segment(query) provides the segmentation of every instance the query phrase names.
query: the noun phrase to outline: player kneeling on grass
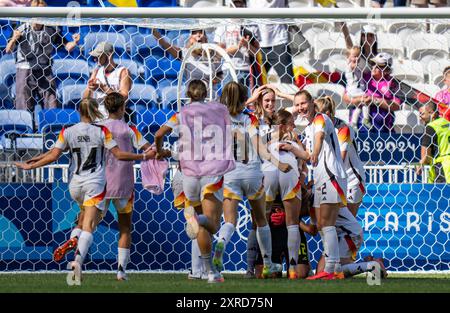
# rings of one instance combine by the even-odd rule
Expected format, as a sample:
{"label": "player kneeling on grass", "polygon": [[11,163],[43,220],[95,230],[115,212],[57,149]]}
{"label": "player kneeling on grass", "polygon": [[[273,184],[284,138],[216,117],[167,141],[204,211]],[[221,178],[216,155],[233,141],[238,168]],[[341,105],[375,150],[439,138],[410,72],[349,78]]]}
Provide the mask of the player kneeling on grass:
{"label": "player kneeling on grass", "polygon": [[106,168],[104,151],[106,147],[118,160],[128,161],[145,160],[153,156],[151,152],[138,154],[122,151],[118,146],[108,128],[104,126],[94,124],[95,120],[103,118],[94,99],[83,99],[80,104],[81,122],[73,126],[65,128],[61,131],[53,149],[28,163],[15,163],[17,167],[27,170],[38,168],[56,161],[65,150],[70,150],[72,158],[71,162],[69,190],[71,196],[79,205],[84,214],[81,231],[79,237],[74,261],[69,263],[68,268],[72,270],[68,276],[68,281],[74,281],[78,285],[81,281],[81,267],[93,240],[93,234],[105,208],[106,182],[105,168]]}
{"label": "player kneeling on grass", "polygon": [[231,138],[231,122],[227,108],[222,104],[215,102],[206,102],[207,90],[206,86],[201,80],[193,80],[189,83],[187,95],[193,102],[182,108],[179,113],[174,114],[157,132],[155,136],[155,141],[157,149],[157,158],[162,151],[163,136],[172,132],[174,128],[179,128],[179,157],[180,167],[183,174],[183,191],[186,198],[186,206],[184,210],[184,214],[187,221],[186,232],[191,239],[197,239],[203,264],[208,273],[208,283],[223,282],[221,274],[213,269],[211,252],[212,248],[212,235],[216,233],[219,228],[222,211],[223,191],[223,175],[235,168],[235,163],[230,149],[227,148],[227,144]]}
{"label": "player kneeling on grass", "polygon": [[283,172],[291,172],[290,164],[279,162],[266,148],[259,136],[259,123],[257,118],[252,114],[244,111],[248,92],[245,86],[235,82],[230,82],[224,88],[221,98],[221,102],[226,105],[231,116],[233,143],[233,152],[237,167],[224,175],[224,199],[223,206],[225,223],[220,229],[214,255],[213,263],[219,272],[223,270],[223,253],[234,232],[237,221],[237,209],[239,202],[246,197],[249,201],[256,224],[256,236],[264,258],[263,276],[268,277],[281,270],[280,264],[272,263],[271,257],[272,251],[272,246],[270,228],[267,222],[265,197],[260,157],[268,162],[273,162],[274,169]]}
{"label": "player kneeling on grass", "polygon": [[[336,227],[338,238],[340,261],[342,268],[342,270],[346,278],[365,272],[371,272],[377,269],[378,265],[380,269],[380,278],[387,278],[387,273],[385,269],[383,259],[379,258],[375,259],[371,257],[366,258],[367,261],[355,263],[357,255],[363,241],[363,232],[362,228],[356,219],[347,207],[340,208],[336,222]],[[322,256],[318,263],[316,271],[316,275],[322,273],[324,270],[325,259],[323,255]],[[312,216],[312,220],[314,220],[315,216]]]}

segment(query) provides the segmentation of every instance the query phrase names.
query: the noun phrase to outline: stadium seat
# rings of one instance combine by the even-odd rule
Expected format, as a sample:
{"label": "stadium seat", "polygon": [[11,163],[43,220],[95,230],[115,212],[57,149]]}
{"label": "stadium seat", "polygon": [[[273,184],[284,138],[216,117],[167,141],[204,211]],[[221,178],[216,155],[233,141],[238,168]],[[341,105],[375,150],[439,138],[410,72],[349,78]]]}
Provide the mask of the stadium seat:
{"label": "stadium seat", "polygon": [[177,60],[166,58],[160,58],[150,57],[145,60],[145,81],[150,83],[156,86],[158,81],[162,79],[177,79],[180,71],[181,63],[179,60]]}
{"label": "stadium seat", "polygon": [[38,114],[37,122],[38,126],[38,133],[42,133],[45,127],[49,125],[60,125],[75,124],[80,122],[79,112],[73,109],[60,109],[54,108],[56,109],[45,109],[41,110]]}
{"label": "stadium seat", "polygon": [[314,1],[312,0],[289,0],[288,3],[290,8],[294,8],[309,7],[314,7]]}
{"label": "stadium seat", "polygon": [[114,61],[118,64],[123,66],[129,70],[131,77],[132,80],[135,81],[139,79],[139,78],[144,75],[140,75],[145,71],[142,64],[132,60],[128,59],[114,59]]}
{"label": "stadium seat", "polygon": [[315,54],[315,58],[322,61],[327,59],[330,55],[337,54],[344,55],[347,49],[343,33],[330,32],[332,33],[320,33],[315,36],[314,44]]}
{"label": "stadium seat", "polygon": [[10,22],[6,20],[0,20],[0,58],[2,53],[3,53],[6,46],[13,33],[13,28]]}
{"label": "stadium seat", "polygon": [[180,6],[187,7],[205,7],[218,6],[222,6],[222,0],[180,0]]}
{"label": "stadium seat", "polygon": [[334,31],[334,26],[332,23],[326,22],[324,20],[324,23],[310,22],[300,23],[298,26],[304,37],[310,44],[314,48],[315,39],[319,34],[323,34],[323,36],[330,33]]}
{"label": "stadium seat", "polygon": [[60,96],[61,101],[63,108],[77,108],[79,103],[86,88],[86,84],[77,84],[75,85],[68,85],[58,89],[58,93]]}
{"label": "stadium seat", "polygon": [[134,110],[138,108],[143,108],[147,109],[158,106],[158,97],[156,89],[152,85],[140,84],[133,84],[132,88],[129,94],[128,101],[128,106]]}
{"label": "stadium seat", "polygon": [[345,123],[349,123],[349,118],[350,118],[349,114],[349,110],[347,109],[338,109],[340,110],[336,110],[335,114],[335,118],[336,117],[344,121]]}
{"label": "stadium seat", "polygon": [[407,51],[408,58],[419,61],[423,60],[425,56],[431,56],[432,58],[443,59],[448,59],[448,43],[446,37],[442,35],[436,34],[417,33],[413,36],[409,38],[404,41],[404,46],[406,47]]}
{"label": "stadium seat", "polygon": [[356,21],[352,22],[352,21],[348,22],[347,25],[348,28],[350,33],[351,34],[355,35],[356,42],[354,42],[354,44],[359,45],[360,35],[361,29],[362,31],[363,26],[371,24],[369,25],[374,26],[377,31],[377,35],[385,31],[385,29],[384,25],[381,20],[380,22],[376,21],[378,20],[372,19],[369,24],[367,21]]}
{"label": "stadium seat", "polygon": [[177,0],[141,0],[139,4],[143,7],[173,7],[177,6]]}
{"label": "stadium seat", "polygon": [[340,108],[344,108],[344,103],[343,105],[342,97],[345,91],[345,87],[341,85],[337,84],[332,84],[327,83],[323,84],[309,84],[304,87],[304,90],[306,90],[311,93],[312,96],[314,97],[331,96],[335,102],[336,104],[336,109]]}
{"label": "stadium seat", "polygon": [[329,57],[323,64],[324,65],[328,65],[328,69],[324,68],[324,71],[328,72],[332,72],[337,71],[343,72],[347,71],[348,67],[348,63],[347,58],[345,55],[341,55],[335,54]]}
{"label": "stadium seat", "polygon": [[393,76],[400,80],[404,80],[411,83],[424,83],[424,73],[423,68],[420,62],[413,60],[394,60],[393,67]]}
{"label": "stadium seat", "polygon": [[386,52],[390,54],[394,57],[403,57],[404,55],[404,44],[403,46],[401,37],[396,34],[389,33],[385,33],[381,32],[382,33],[377,33],[377,37],[378,51],[381,52]]}
{"label": "stadium seat", "polygon": [[[177,107],[178,93],[178,88],[175,84],[175,86],[168,86],[162,89],[161,92],[161,100],[162,108],[165,109],[171,109],[175,110],[179,108]],[[184,105],[187,101],[185,94],[186,90],[185,86],[183,84],[181,91],[180,98],[181,96],[181,104]]]}
{"label": "stadium seat", "polygon": [[89,54],[96,46],[99,43],[105,41],[112,43],[114,46],[115,51],[115,55],[120,58],[129,58],[129,54],[127,53],[128,49],[128,44],[125,36],[119,33],[111,32],[95,32],[93,33],[88,33],[84,38],[84,55],[87,60],[92,60]]}
{"label": "stadium seat", "polygon": [[387,26],[387,31],[390,33],[398,34],[404,39],[407,34],[410,33],[426,32],[426,26],[425,22],[421,22],[409,21],[408,22],[402,21],[394,21],[389,23]]}
{"label": "stadium seat", "polygon": [[76,84],[86,84],[89,78],[89,69],[88,62],[83,60],[71,59],[58,59],[54,60],[52,68],[53,69],[53,73],[56,77],[57,87],[64,81],[68,79],[72,79]]}
{"label": "stadium seat", "polygon": [[0,110],[0,136],[2,136],[6,133],[10,133],[11,132],[23,134],[28,133],[33,133],[33,122],[31,113],[25,110]]}
{"label": "stadium seat", "polygon": [[158,42],[152,34],[145,35],[141,34],[136,34],[131,37],[131,44],[130,49],[132,57],[140,61],[146,60],[145,59],[150,56],[159,57],[164,57],[165,53],[164,49],[158,44]]}
{"label": "stadium seat", "polygon": [[430,83],[439,85],[439,84],[435,82],[439,82],[442,80],[443,74],[444,69],[448,66],[450,66],[450,61],[447,59],[434,59],[429,62],[426,68],[427,69],[428,81]]}
{"label": "stadium seat", "polygon": [[13,99],[15,98],[10,98],[10,89],[14,82],[16,71],[15,59],[8,57],[10,56],[6,56],[0,59],[0,103],[4,108],[12,107]]}
{"label": "stadium seat", "polygon": [[417,111],[407,110],[400,110],[395,112],[394,130],[396,133],[400,133],[404,134],[417,132],[419,129],[420,123]]}
{"label": "stadium seat", "polygon": [[412,87],[428,95],[429,96],[433,97],[437,94],[436,93],[440,91],[440,87],[434,84],[412,84]]}

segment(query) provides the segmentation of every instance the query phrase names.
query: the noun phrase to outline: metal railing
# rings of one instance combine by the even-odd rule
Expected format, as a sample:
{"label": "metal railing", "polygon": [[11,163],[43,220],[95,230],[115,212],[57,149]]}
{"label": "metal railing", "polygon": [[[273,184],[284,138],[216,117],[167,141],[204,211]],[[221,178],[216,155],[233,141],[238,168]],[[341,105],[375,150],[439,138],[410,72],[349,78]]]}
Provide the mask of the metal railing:
{"label": "metal railing", "polygon": [[[26,171],[19,169],[11,162],[0,162],[0,183],[51,183],[58,181],[65,183],[69,183],[69,164],[54,164],[46,166],[42,168]],[[395,184],[400,183],[412,184],[417,183],[427,183],[429,168],[428,166],[425,167],[421,176],[417,175],[415,165],[407,164],[402,165],[368,165],[364,167],[366,171],[366,183],[378,184],[385,183]],[[140,164],[134,165],[134,175],[135,183],[141,183]],[[177,171],[177,166],[174,162],[170,167],[168,174],[169,181]],[[312,179],[312,169],[309,167],[308,179]]]}

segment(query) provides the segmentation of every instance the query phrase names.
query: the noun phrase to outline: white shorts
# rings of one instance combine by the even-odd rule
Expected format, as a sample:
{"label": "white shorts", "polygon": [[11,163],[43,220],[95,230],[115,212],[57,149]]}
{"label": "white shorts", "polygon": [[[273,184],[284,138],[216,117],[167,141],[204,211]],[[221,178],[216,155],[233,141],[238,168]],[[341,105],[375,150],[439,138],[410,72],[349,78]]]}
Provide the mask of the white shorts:
{"label": "white shorts", "polygon": [[266,201],[270,202],[274,201],[277,195],[280,194],[282,200],[288,200],[292,199],[296,197],[301,199],[301,183],[298,176],[296,171],[292,170],[287,173],[285,173],[277,169],[276,170],[264,171],[264,185],[266,196]]}
{"label": "white shorts", "polygon": [[183,175],[183,189],[186,199],[185,206],[191,206],[196,207],[200,205],[206,194],[213,194],[216,198],[218,200],[222,202],[223,200],[223,176],[207,177],[195,177]]}
{"label": "white shorts", "polygon": [[355,261],[357,256],[357,253],[362,245],[363,239],[361,236],[350,237],[349,235],[344,235],[346,236],[338,236],[338,241],[340,258],[352,258],[353,261]]}
{"label": "white shorts", "polygon": [[362,202],[363,197],[365,194],[365,188],[364,184],[360,183],[362,184],[349,186],[347,188],[347,202],[349,203],[356,204]]}
{"label": "white shorts", "polygon": [[[128,214],[132,212],[133,210],[134,198],[134,194],[132,194],[130,198],[120,198],[106,199],[105,202],[105,206],[108,210],[111,203],[112,203],[119,215],[120,214]],[[106,209],[105,212],[106,214]]]}
{"label": "white shorts", "polygon": [[346,180],[344,179],[338,178],[333,181],[330,179],[323,183],[319,185],[314,185],[314,200],[313,207],[317,208],[320,207],[320,204],[337,204],[341,203],[345,205],[347,204],[346,194],[347,188]]}
{"label": "white shorts", "polygon": [[82,210],[88,206],[96,206],[99,210],[104,211],[105,207],[106,183],[88,183],[88,182],[81,184],[72,181],[69,185],[69,191],[71,196],[74,201],[76,201]]}
{"label": "white shorts", "polygon": [[224,198],[239,200],[243,200],[245,196],[250,200],[256,200],[261,198],[264,194],[263,175],[260,175],[260,177],[247,178],[239,179],[224,179],[224,185],[223,194]]}

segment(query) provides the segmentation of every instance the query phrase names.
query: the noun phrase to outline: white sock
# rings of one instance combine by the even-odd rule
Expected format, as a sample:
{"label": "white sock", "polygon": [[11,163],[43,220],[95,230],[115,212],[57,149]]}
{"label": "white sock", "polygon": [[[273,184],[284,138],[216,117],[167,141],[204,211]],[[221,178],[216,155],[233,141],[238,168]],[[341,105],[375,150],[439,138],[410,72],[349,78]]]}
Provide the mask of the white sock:
{"label": "white sock", "polygon": [[193,239],[191,245],[191,256],[192,274],[198,274],[203,272],[204,268],[201,259],[201,253],[198,244],[197,239]]}
{"label": "white sock", "polygon": [[351,118],[351,124],[356,125],[357,125],[359,117],[361,113],[361,108],[357,107],[353,110]]}
{"label": "white sock", "polygon": [[271,233],[269,225],[268,224],[263,227],[257,227],[256,234],[257,239],[261,252],[263,259],[264,266],[269,265],[269,267],[272,263],[271,257],[272,253],[272,246]]}
{"label": "white sock", "polygon": [[130,249],[124,248],[120,248],[119,246],[118,251],[118,271],[122,271],[125,272],[127,267],[127,265],[130,259]]}
{"label": "white sock", "polygon": [[88,252],[93,240],[93,236],[92,233],[86,231],[82,231],[79,238],[78,243],[75,259],[80,265],[82,265]]}
{"label": "white sock", "polygon": [[363,119],[365,120],[369,119],[369,111],[368,106],[364,106],[362,107],[362,111]]}
{"label": "white sock", "polygon": [[335,226],[327,226],[322,228],[323,236],[324,251],[325,259],[325,272],[332,273],[336,271],[339,272],[341,271],[340,264],[339,251],[338,240]]}
{"label": "white sock", "polygon": [[297,265],[298,256],[300,247],[300,234],[298,225],[288,225],[287,228],[288,235],[287,244],[289,256],[289,266],[293,266]]}
{"label": "white sock", "polygon": [[361,273],[366,272],[372,271],[374,267],[375,267],[377,262],[375,261],[368,261],[370,262],[353,263],[347,264],[342,266],[342,269],[346,277],[356,275]]}
{"label": "white sock", "polygon": [[211,254],[207,254],[209,255],[201,255],[201,259],[204,267],[207,273],[211,272],[213,267],[212,266],[212,259]]}
{"label": "white sock", "polygon": [[251,229],[248,236],[247,245],[247,270],[251,272],[254,272],[255,268],[255,264],[257,256],[257,244],[256,231],[253,229]]}
{"label": "white sock", "polygon": [[82,229],[78,227],[77,227],[73,229],[72,230],[70,235],[70,239],[75,238],[75,237],[79,238],[82,231]]}
{"label": "white sock", "polygon": [[228,222],[221,226],[219,233],[218,241],[223,241],[224,243],[224,247],[227,245],[231,238],[235,230],[235,226],[231,223]]}

